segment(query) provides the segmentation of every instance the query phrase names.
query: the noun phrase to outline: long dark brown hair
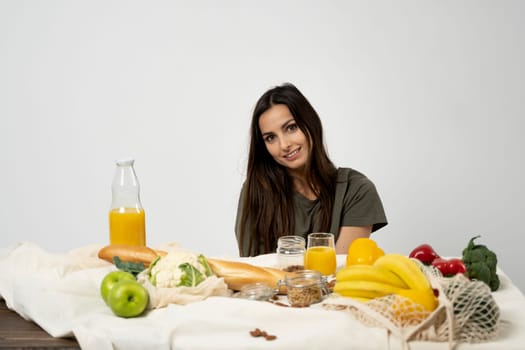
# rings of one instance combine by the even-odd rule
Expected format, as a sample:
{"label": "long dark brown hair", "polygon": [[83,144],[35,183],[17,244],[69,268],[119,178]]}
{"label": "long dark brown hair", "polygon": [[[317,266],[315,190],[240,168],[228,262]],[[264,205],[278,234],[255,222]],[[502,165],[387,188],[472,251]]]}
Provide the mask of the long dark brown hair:
{"label": "long dark brown hair", "polygon": [[[335,192],[336,168],[329,158],[324,146],[322,123],[317,113],[303,94],[293,84],[286,83],[268,90],[260,97],[255,106],[251,123],[251,137],[246,179],[244,186],[244,201],[240,203],[242,210],[239,231],[239,248],[241,256],[251,256],[268,253],[275,251],[278,238],[284,235],[293,235],[295,230],[292,180],[286,168],[276,162],[268,152],[259,127],[259,119],[262,114],[273,106],[279,104],[286,105],[293,116],[299,129],[306,135],[311,151],[306,164],[306,181],[311,187],[320,202],[320,230],[328,232],[330,226],[331,216]],[[243,243],[247,239],[249,243],[248,251],[244,250]]]}

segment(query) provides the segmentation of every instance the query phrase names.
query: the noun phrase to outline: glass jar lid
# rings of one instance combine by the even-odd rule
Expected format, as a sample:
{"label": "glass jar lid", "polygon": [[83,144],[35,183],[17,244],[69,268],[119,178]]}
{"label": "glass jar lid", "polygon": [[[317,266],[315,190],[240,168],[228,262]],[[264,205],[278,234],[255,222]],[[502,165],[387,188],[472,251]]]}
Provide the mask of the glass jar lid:
{"label": "glass jar lid", "polygon": [[277,253],[286,255],[291,254],[303,254],[305,250],[305,240],[302,236],[292,235],[287,236],[281,236],[278,240],[277,249]]}
{"label": "glass jar lid", "polygon": [[258,300],[262,301],[269,300],[275,294],[275,290],[268,285],[263,283],[251,283],[253,284],[248,284],[242,287],[238,295],[239,298],[247,299],[252,300]]}

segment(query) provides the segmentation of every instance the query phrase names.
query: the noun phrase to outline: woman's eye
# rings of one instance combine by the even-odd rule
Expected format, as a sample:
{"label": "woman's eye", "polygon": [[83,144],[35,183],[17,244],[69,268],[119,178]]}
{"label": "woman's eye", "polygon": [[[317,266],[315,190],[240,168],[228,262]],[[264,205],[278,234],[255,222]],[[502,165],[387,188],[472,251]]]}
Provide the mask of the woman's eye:
{"label": "woman's eye", "polygon": [[266,136],[264,140],[268,143],[271,143],[274,139],[274,135],[269,135],[267,136]]}
{"label": "woman's eye", "polygon": [[291,124],[286,128],[290,131],[295,131],[297,128],[297,124]]}

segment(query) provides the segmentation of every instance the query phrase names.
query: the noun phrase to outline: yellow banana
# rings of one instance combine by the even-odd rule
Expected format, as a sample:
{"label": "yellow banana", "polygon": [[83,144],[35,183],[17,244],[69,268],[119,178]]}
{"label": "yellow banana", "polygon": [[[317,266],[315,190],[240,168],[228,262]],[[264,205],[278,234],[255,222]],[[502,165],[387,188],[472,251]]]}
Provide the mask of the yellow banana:
{"label": "yellow banana", "polygon": [[400,254],[390,253],[380,257],[375,261],[374,265],[385,268],[398,276],[405,282],[409,289],[418,289],[420,290],[431,289],[430,282],[424,273],[417,264],[408,257]]}
{"label": "yellow banana", "polygon": [[401,290],[397,293],[400,295],[410,299],[415,303],[420,305],[428,311],[432,312],[438,305],[438,301],[434,294],[432,289],[423,290],[409,289],[404,289],[406,290]]}
{"label": "yellow banana", "polygon": [[398,276],[384,267],[372,265],[350,265],[339,270],[336,275],[336,282],[351,281],[365,281],[378,282],[392,285],[393,286],[401,288],[408,288],[407,284]]}
{"label": "yellow banana", "polygon": [[391,294],[398,293],[402,289],[388,284],[378,282],[364,281],[344,281],[335,283],[333,291],[338,294],[344,296],[350,297],[367,298],[376,298]]}

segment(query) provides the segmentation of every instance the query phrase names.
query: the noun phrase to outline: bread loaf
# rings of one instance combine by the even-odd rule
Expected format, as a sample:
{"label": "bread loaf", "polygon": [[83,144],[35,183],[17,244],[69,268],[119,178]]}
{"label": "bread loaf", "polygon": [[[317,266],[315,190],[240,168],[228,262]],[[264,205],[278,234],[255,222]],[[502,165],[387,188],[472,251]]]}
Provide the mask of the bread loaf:
{"label": "bread loaf", "polygon": [[[278,280],[284,280],[287,272],[280,270],[276,268],[256,266],[248,263],[218,259],[206,258],[215,275],[223,278],[230,289],[235,290],[240,290],[243,286],[253,283],[264,283],[268,285],[272,288],[278,288]],[[167,252],[160,250],[155,250],[151,248],[142,246],[134,246],[117,244],[113,244],[104,247],[98,251],[98,257],[107,261],[113,263],[113,257],[118,256],[122,261],[133,262],[142,262],[147,267],[159,256],[165,256]]]}
{"label": "bread loaf", "polygon": [[159,256],[165,256],[167,252],[155,250],[148,247],[140,246],[134,246],[119,244],[111,244],[100,249],[98,253],[98,257],[109,262],[113,263],[113,257],[118,256],[122,261],[131,262],[142,262],[147,268],[153,260],[155,260]]}
{"label": "bread loaf", "polygon": [[284,281],[287,272],[274,268],[257,266],[242,262],[224,260],[208,258],[208,262],[214,273],[219,277],[223,277],[229,288],[233,290],[239,290],[245,285],[253,283],[264,283],[273,288],[277,288],[279,279]]}

